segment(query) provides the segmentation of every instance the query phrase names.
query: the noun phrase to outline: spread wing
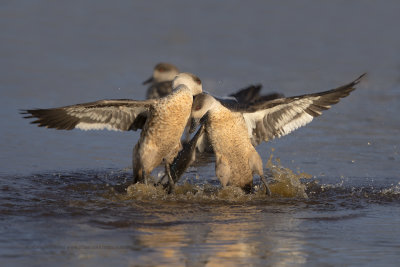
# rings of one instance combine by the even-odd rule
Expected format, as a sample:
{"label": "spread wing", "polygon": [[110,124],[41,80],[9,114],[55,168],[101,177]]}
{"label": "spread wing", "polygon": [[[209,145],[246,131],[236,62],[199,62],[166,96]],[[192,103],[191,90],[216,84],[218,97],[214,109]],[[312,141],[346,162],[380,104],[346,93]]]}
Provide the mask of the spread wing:
{"label": "spread wing", "polygon": [[20,113],[27,115],[23,118],[36,118],[31,123],[37,124],[40,127],[54,128],[60,130],[70,130],[76,128],[84,130],[101,130],[101,129],[126,131],[131,130],[136,130],[143,127],[150,109],[157,100],[134,101],[136,100],[101,100],[94,102],[86,103],[68,106],[56,108],[24,110]]}
{"label": "spread wing", "polygon": [[241,111],[246,122],[253,145],[257,145],[263,141],[267,141],[276,137],[280,137],[286,135],[295,130],[311,122],[313,118],[321,115],[323,110],[327,110],[334,104],[338,103],[340,99],[349,95],[365,74],[364,74],[352,82],[338,88],[323,92],[293,97],[284,98],[263,102],[258,102],[254,105],[250,105],[237,111]]}

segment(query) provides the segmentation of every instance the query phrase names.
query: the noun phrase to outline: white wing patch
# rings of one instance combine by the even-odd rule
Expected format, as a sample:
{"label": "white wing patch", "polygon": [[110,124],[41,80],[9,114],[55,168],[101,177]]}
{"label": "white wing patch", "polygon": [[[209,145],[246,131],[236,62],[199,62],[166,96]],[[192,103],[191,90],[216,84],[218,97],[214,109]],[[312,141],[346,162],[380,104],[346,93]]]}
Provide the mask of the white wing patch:
{"label": "white wing patch", "polygon": [[[277,137],[280,137],[286,135],[300,127],[304,126],[313,120],[313,117],[304,111],[313,103],[313,101],[317,99],[305,99],[297,100],[276,110],[277,112],[281,111],[282,115],[276,118],[276,122],[273,126],[277,131]],[[273,115],[274,109],[272,109],[270,113],[272,117]],[[268,123],[273,123],[273,119]]]}
{"label": "white wing patch", "polygon": [[122,131],[119,129],[114,127],[109,124],[97,123],[91,123],[79,122],[75,127],[75,128],[86,131],[91,130],[107,130]]}
{"label": "white wing patch", "polygon": [[[84,109],[78,109],[68,110],[67,114],[87,121],[81,121],[74,127],[83,130],[114,130],[116,131],[127,130],[130,124],[134,119],[134,115],[132,114],[132,110],[124,107],[117,107],[119,108],[110,107],[92,111],[88,111]],[[86,120],[91,120],[91,122]]]}
{"label": "white wing patch", "polygon": [[313,120],[313,116],[310,115],[306,113],[302,113],[298,118],[296,118],[287,124],[285,124],[282,128],[282,134],[278,135],[278,137],[280,137],[286,135],[299,128],[309,123]]}
{"label": "white wing patch", "polygon": [[244,120],[245,120],[249,136],[255,146],[256,145],[263,141],[267,141],[274,138],[278,137],[278,138],[288,134],[297,129],[309,123],[313,120],[313,116],[305,111],[320,97],[312,97],[301,99],[296,99],[290,103],[284,104],[250,113],[243,113]]}

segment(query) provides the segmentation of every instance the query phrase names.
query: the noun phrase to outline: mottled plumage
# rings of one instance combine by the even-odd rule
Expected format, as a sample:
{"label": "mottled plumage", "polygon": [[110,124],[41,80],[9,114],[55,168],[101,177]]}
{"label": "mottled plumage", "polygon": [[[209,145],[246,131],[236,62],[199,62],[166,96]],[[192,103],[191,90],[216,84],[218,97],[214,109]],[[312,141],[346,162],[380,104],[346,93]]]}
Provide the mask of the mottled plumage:
{"label": "mottled plumage", "polygon": [[151,115],[148,119],[141,134],[141,138],[135,147],[133,154],[133,168],[134,176],[141,180],[143,171],[148,174],[164,160],[169,165],[176,156],[181,148],[181,144],[180,139],[190,115],[193,98],[192,92],[187,88],[180,86],[177,91],[163,98],[159,99],[155,105],[150,108]]}
{"label": "mottled plumage", "polygon": [[205,121],[207,137],[211,144],[216,157],[216,174],[223,186],[230,185],[238,186],[248,191],[252,188],[253,174],[263,175],[262,162],[260,157],[247,136],[247,130],[243,116],[239,113],[233,112],[216,102],[216,107],[209,110]]}

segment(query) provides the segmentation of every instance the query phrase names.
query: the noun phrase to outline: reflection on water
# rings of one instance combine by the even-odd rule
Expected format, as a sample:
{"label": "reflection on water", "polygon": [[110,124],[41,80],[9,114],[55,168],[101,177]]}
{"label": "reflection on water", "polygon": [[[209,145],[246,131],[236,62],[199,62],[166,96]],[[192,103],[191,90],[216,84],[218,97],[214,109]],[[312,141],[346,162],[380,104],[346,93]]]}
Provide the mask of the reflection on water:
{"label": "reflection on water", "polygon": [[[299,240],[294,236],[290,236],[277,240],[271,230],[278,227],[284,228],[293,233],[298,231],[296,223],[281,217],[263,219],[260,215],[261,210],[254,207],[229,207],[216,207],[206,219],[202,218],[204,213],[199,213],[194,219],[195,223],[191,223],[167,227],[161,230],[159,229],[139,228],[144,232],[152,234],[141,236],[140,242],[143,246],[158,250],[154,254],[163,256],[166,262],[181,264],[185,261],[189,266],[204,264],[208,266],[215,266],[228,265],[232,266],[256,263],[261,263],[260,255],[265,258],[265,262],[278,263],[285,259],[289,262],[304,262],[305,258],[300,251],[301,246]],[[202,220],[196,222],[196,217]]]}
{"label": "reflection on water", "polygon": [[[134,228],[135,232],[132,238],[133,247],[142,253],[138,258],[138,263],[167,263],[173,265],[185,263],[190,266],[213,266],[228,265],[233,266],[246,264],[275,263],[273,264],[300,263],[305,262],[305,256],[302,250],[302,244],[304,237],[299,228],[300,221],[292,219],[290,213],[285,214],[285,208],[277,207],[270,209],[263,205],[247,205],[241,202],[228,204],[223,202],[201,203],[194,202],[184,204],[169,202],[143,203],[139,204],[144,214],[152,214],[152,218],[145,217],[139,222],[132,222],[126,231],[131,234],[130,229]],[[113,227],[127,227],[122,225],[113,223]]]}

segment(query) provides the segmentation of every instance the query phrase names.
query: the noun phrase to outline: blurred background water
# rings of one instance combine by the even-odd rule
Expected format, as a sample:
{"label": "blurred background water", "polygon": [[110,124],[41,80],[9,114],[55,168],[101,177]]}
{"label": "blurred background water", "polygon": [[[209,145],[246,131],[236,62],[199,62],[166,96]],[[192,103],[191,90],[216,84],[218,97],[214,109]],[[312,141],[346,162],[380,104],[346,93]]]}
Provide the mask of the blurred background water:
{"label": "blurred background water", "polygon": [[[222,265],[398,265],[400,242],[399,220],[400,187],[399,154],[400,132],[399,104],[400,96],[400,3],[396,1],[254,1],[247,3],[240,1],[203,1],[199,3],[180,1],[4,1],[0,2],[0,233],[0,256],[4,264],[45,265],[173,265],[203,266]],[[161,61],[175,64],[183,71],[193,72],[202,79],[205,90],[223,96],[250,84],[263,83],[263,92],[277,91],[289,96],[331,89],[351,81],[364,72],[369,73],[353,93],[310,124],[283,138],[256,147],[265,163],[274,149],[273,155],[286,168],[311,174],[313,179],[302,180],[301,188],[309,198],[278,195],[270,199],[231,192],[226,196],[213,190],[218,187],[212,161],[190,169],[184,180],[195,185],[189,190],[172,197],[151,191],[131,195],[116,191],[116,185],[130,181],[132,148],[139,138],[139,132],[75,131],[58,131],[35,127],[20,117],[19,109],[54,107],[108,98],[144,99],[146,88],[141,83],[151,75],[154,65]],[[201,197],[191,194],[192,190],[200,190]],[[207,194],[207,185],[214,188]]]}

